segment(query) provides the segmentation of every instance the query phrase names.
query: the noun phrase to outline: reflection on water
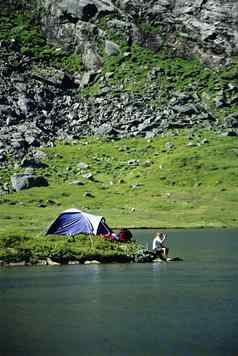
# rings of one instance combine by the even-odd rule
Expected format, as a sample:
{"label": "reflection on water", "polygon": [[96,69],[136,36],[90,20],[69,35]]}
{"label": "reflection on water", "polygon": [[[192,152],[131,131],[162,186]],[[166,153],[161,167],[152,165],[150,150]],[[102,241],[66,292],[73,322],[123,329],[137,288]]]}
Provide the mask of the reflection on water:
{"label": "reflection on water", "polygon": [[[238,321],[237,251],[238,247],[237,231],[180,231],[168,231],[168,241],[172,256],[184,257],[184,262],[174,263],[121,264],[53,267],[16,268],[0,269],[0,303],[1,311],[0,356],[35,356],[42,355],[46,356],[131,355],[141,356],[149,355],[204,356],[208,355],[233,356],[238,355],[238,343],[237,339]],[[153,231],[138,231],[133,235],[145,244],[150,243],[153,237]]]}

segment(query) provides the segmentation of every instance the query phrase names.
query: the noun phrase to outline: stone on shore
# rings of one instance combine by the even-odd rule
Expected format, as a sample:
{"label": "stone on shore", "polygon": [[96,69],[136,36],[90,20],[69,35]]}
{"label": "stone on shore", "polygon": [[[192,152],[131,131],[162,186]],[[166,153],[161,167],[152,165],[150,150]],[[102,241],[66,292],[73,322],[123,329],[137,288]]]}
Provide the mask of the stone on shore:
{"label": "stone on shore", "polygon": [[47,261],[47,265],[50,266],[58,266],[61,264],[59,263],[54,261],[50,258],[49,257],[45,260]]}
{"label": "stone on shore", "polygon": [[96,260],[87,260],[83,263],[86,265],[95,264],[100,264],[102,263]]}

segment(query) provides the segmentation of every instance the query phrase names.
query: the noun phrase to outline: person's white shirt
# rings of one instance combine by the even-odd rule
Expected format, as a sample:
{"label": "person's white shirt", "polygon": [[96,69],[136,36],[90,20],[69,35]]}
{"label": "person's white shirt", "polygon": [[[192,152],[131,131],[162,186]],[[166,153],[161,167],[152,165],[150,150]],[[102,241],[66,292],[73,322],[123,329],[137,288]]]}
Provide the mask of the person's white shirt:
{"label": "person's white shirt", "polygon": [[166,237],[166,234],[161,235],[164,237],[160,237],[160,235],[156,235],[155,239],[154,237],[152,248],[153,250],[162,248],[163,247],[162,244]]}

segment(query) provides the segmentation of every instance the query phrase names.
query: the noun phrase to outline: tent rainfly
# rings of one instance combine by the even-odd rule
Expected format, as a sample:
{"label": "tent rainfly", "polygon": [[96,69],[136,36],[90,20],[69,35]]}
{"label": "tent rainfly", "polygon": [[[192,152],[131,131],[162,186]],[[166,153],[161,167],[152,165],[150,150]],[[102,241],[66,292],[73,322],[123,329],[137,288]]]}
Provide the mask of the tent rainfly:
{"label": "tent rainfly", "polygon": [[112,231],[107,225],[104,218],[102,216],[98,216],[86,213],[81,211],[77,209],[68,209],[61,213],[55,221],[51,224],[46,233],[47,234],[55,234],[72,236],[81,233],[85,234],[104,235],[111,233]]}

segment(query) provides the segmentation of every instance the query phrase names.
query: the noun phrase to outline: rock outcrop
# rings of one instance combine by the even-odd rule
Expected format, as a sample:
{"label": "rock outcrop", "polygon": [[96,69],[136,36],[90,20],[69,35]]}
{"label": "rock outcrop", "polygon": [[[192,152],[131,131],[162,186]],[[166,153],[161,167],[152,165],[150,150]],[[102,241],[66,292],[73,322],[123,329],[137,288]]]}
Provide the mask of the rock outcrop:
{"label": "rock outcrop", "polygon": [[[117,26],[121,23],[120,31],[124,33],[125,37],[130,33],[134,39],[155,50],[160,50],[162,41],[176,53],[190,55],[197,54],[204,63],[214,66],[226,64],[231,56],[238,54],[238,4],[236,0],[229,0],[225,2],[221,0],[153,0],[144,2],[140,0],[116,0],[108,1],[93,0],[75,1],[63,0],[59,1],[51,0],[41,0],[40,3],[43,10],[42,25],[46,35],[50,41],[62,45],[66,48],[73,48],[82,53],[86,67],[90,69],[100,66],[99,46],[101,42],[105,41],[105,35],[99,26],[95,25],[97,19],[105,15],[109,15],[117,21]],[[144,30],[142,24],[156,27],[152,32]]]}
{"label": "rock outcrop", "polygon": [[[16,62],[16,66],[11,66],[11,61],[15,60],[14,54],[9,54],[7,65],[0,61],[0,110],[1,114],[0,119],[1,126],[0,131],[1,138],[0,145],[0,161],[2,165],[9,156],[22,160],[30,151],[35,150],[42,145],[52,145],[55,139],[75,139],[87,135],[105,135],[114,137],[137,136],[137,135],[151,137],[162,133],[171,128],[177,128],[192,127],[198,125],[206,127],[213,127],[216,123],[216,119],[206,106],[196,95],[190,92],[190,87],[187,91],[179,92],[173,92],[167,105],[155,108],[150,103],[160,97],[160,89],[155,87],[148,93],[142,96],[113,89],[105,86],[101,89],[98,94],[92,97],[82,97],[70,89],[65,88],[56,81],[39,78],[32,74],[30,63],[27,63],[27,68],[20,70]],[[22,167],[31,167],[36,168],[41,164],[31,156],[22,163]],[[229,120],[228,128],[237,125],[235,120]],[[106,78],[102,77],[105,82]]]}
{"label": "rock outcrop", "polygon": [[24,174],[17,174],[12,176],[11,178],[11,182],[14,190],[19,191],[24,189],[28,189],[34,187],[48,186],[48,182],[46,178],[41,176],[37,176],[32,174],[26,173],[22,173]]}

